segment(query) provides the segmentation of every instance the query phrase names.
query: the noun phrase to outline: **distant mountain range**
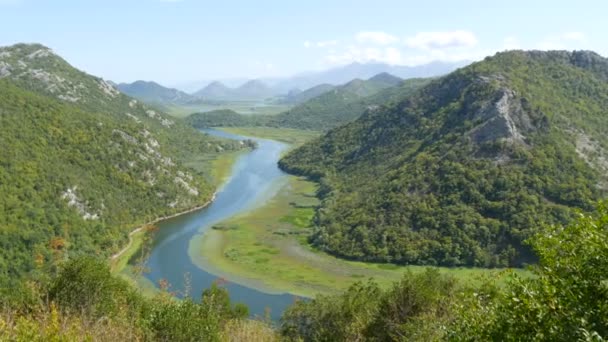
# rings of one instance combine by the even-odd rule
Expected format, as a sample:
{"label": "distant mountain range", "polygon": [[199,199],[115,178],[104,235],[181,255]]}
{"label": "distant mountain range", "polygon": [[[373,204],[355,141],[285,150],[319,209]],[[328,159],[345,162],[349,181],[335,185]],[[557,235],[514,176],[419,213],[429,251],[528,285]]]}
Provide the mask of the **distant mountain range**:
{"label": "distant mountain range", "polygon": [[281,79],[267,79],[266,82],[273,85],[273,88],[284,93],[292,89],[307,89],[320,84],[326,84],[337,85],[346,83],[354,79],[368,79],[376,75],[383,73],[387,73],[403,79],[434,77],[444,75],[468,64],[468,61],[451,63],[441,62],[434,62],[418,66],[399,66],[376,62],[366,63],[354,63],[344,66],[323,71],[303,73],[292,77]]}
{"label": "distant mountain range", "polygon": [[193,94],[197,99],[204,100],[262,100],[277,95],[277,91],[272,89],[265,83],[260,80],[251,80],[246,82],[237,88],[230,88],[218,81],[213,82]]}
{"label": "distant mountain range", "polygon": [[[433,77],[443,75],[469,63],[467,62],[459,62],[453,63],[435,62],[418,66],[398,66],[374,62],[372,63],[354,63],[344,66],[323,71],[308,72],[285,78],[264,78],[244,81],[234,80],[215,80],[210,82],[205,86],[189,93],[177,89],[166,87],[154,82],[137,81],[133,83],[122,83],[117,86],[122,92],[148,103],[159,104],[193,104],[203,101],[260,101],[272,98],[284,103],[295,104],[304,102],[334,88],[356,79],[366,80],[377,75],[384,74],[400,79]],[[182,90],[192,90],[192,83]],[[242,85],[236,87],[231,86],[238,82]],[[206,82],[196,82],[202,85]]]}

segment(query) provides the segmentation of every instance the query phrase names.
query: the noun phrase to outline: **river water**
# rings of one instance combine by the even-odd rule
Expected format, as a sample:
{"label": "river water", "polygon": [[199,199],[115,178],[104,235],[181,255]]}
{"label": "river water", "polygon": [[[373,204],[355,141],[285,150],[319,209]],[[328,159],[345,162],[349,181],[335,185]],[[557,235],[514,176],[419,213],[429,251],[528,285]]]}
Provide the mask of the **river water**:
{"label": "river water", "polygon": [[[255,150],[239,157],[232,169],[231,177],[218,192],[215,199],[207,208],[170,219],[158,223],[159,230],[155,235],[147,265],[147,272],[143,275],[158,286],[160,279],[168,280],[172,291],[183,291],[187,273],[189,278],[191,295],[198,299],[203,290],[211,286],[213,282],[218,281],[218,277],[195,265],[188,254],[190,240],[195,236],[209,229],[212,225],[250,208],[259,202],[272,196],[277,187],[275,185],[287,176],[276,166],[281,154],[288,146],[277,141],[240,136],[217,130],[207,130],[203,132],[216,136],[238,140],[251,139],[257,142],[258,146]],[[249,308],[252,316],[264,316],[268,309],[272,320],[278,320],[285,308],[294,302],[294,296],[289,294],[274,295],[259,291],[252,288],[233,283],[226,283],[222,286],[227,288],[233,301],[246,304]]]}

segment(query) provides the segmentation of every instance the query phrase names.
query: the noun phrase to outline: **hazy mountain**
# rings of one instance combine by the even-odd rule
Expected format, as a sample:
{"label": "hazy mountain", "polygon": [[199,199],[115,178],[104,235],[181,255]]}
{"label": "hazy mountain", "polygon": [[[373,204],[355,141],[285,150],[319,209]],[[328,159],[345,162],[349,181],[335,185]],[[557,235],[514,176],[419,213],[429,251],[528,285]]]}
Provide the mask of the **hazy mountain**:
{"label": "hazy mountain", "polygon": [[272,96],[276,93],[267,85],[263,82],[259,80],[250,80],[239,87],[233,90],[233,96],[240,99],[264,99]]}
{"label": "hazy mountain", "polygon": [[604,197],[608,188],[608,60],[592,52],[564,52],[515,51],[499,54],[454,72],[386,106],[371,108],[356,121],[330,131],[324,136],[289,153],[280,163],[282,169],[321,181],[322,206],[317,217],[318,227],[311,240],[317,247],[337,255],[358,260],[430,265],[511,266],[533,261],[534,257],[524,241],[543,224],[565,224],[575,217],[577,211],[592,211],[597,200]]}
{"label": "hazy mountain", "polygon": [[176,89],[165,87],[155,82],[139,81],[131,83],[122,83],[117,85],[116,88],[125,94],[147,103],[164,105],[169,104],[181,104],[192,100],[194,97],[186,93]]}
{"label": "hazy mountain", "polygon": [[263,100],[278,94],[270,88],[270,87],[260,80],[250,80],[236,88],[230,88],[218,81],[211,82],[211,83],[192,95],[201,100],[223,101],[240,100]]}
{"label": "hazy mountain", "polygon": [[209,84],[203,88],[192,94],[195,97],[202,99],[228,99],[231,95],[232,89],[229,88],[222,83],[218,81],[214,81]]}

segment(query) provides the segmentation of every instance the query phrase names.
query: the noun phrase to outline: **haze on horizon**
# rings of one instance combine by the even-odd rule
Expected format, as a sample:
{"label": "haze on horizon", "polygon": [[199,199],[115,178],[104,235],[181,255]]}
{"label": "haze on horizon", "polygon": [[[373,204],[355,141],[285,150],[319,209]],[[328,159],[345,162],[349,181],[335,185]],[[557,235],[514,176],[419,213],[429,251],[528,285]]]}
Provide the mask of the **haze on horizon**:
{"label": "haze on horizon", "polygon": [[0,0],[0,46],[23,42],[34,42],[47,45],[80,69],[117,82],[129,82],[141,79],[156,81],[166,85],[177,86],[193,81],[236,78],[240,79],[288,76],[311,70],[321,70],[356,62],[364,63],[374,61],[396,65],[420,65],[435,61],[451,62],[481,59],[496,52],[511,49],[588,49],[606,55],[608,50],[604,37],[605,30],[603,14],[608,10],[608,4],[596,1],[567,2],[542,0],[531,3],[519,0],[499,4],[476,0],[468,0],[459,2],[439,1],[412,4],[401,1],[309,1],[304,3],[228,1],[210,4],[189,0],[140,0],[127,2],[114,0],[94,3],[64,0],[49,2],[38,0]]}

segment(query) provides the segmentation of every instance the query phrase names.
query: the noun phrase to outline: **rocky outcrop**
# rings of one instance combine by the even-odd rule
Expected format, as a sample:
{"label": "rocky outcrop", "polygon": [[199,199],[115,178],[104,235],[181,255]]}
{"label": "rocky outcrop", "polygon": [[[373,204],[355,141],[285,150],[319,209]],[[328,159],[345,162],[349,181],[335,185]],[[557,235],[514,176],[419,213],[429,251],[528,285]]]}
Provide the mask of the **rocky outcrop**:
{"label": "rocky outcrop", "polygon": [[489,141],[493,141],[501,139],[511,142],[525,143],[525,133],[536,130],[529,115],[523,110],[521,101],[516,96],[512,90],[505,88],[501,88],[498,93],[498,100],[490,102],[480,110],[473,115],[473,120],[481,120],[482,122],[468,133],[469,136],[475,143],[480,144]]}

